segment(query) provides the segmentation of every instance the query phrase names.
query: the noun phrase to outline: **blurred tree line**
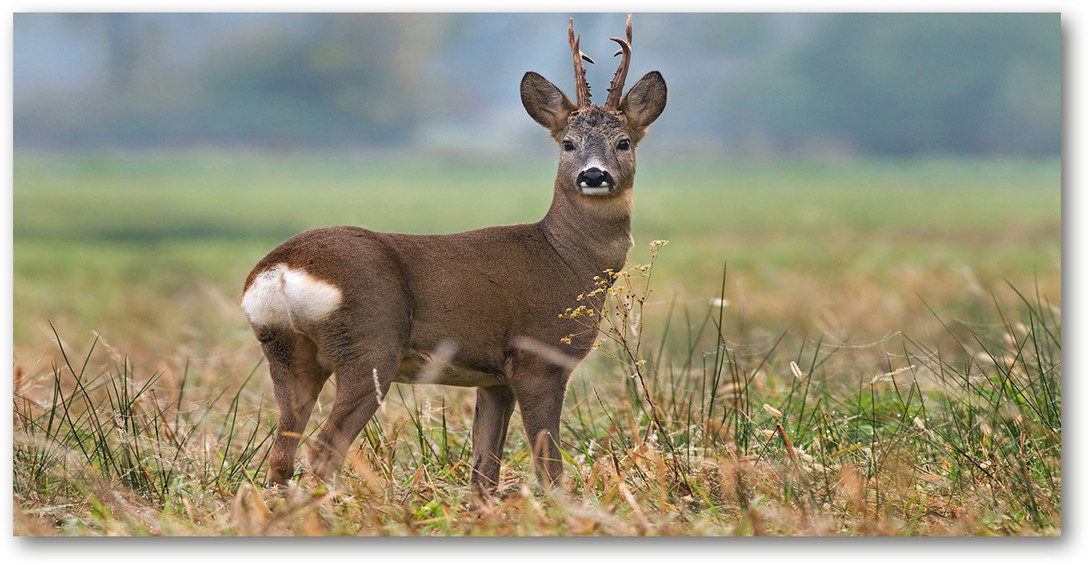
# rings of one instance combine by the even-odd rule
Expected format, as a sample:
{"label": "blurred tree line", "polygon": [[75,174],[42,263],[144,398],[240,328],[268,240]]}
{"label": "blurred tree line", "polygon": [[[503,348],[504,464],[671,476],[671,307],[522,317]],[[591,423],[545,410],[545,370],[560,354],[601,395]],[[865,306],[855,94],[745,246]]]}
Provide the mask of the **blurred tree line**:
{"label": "blurred tree line", "polygon": [[[59,148],[177,146],[191,144],[230,144],[295,148],[358,146],[404,147],[435,138],[434,131],[464,131],[464,140],[493,134],[496,145],[536,126],[521,113],[516,84],[524,70],[538,70],[569,92],[569,56],[565,40],[565,16],[554,14],[290,14],[260,15],[170,14],[15,14],[14,146]],[[676,151],[763,153],[847,152],[892,155],[942,153],[973,154],[1059,154],[1061,149],[1061,26],[1059,14],[637,14],[634,74],[660,67],[670,86],[669,118],[655,125],[655,138]],[[579,14],[575,24],[598,61],[589,80],[600,98],[614,68],[608,36],[619,34],[622,14]],[[62,89],[34,72],[51,73],[50,57],[77,57],[80,50],[90,72],[89,80]]]}
{"label": "blurred tree line", "polygon": [[748,110],[752,128],[766,130],[766,135],[794,143],[833,140],[880,154],[911,154],[923,152],[980,153],[1060,153],[1061,114],[1061,56],[1060,23],[1057,15],[1007,14],[844,14],[830,17],[809,42],[757,65],[763,72],[739,92],[740,106]]}

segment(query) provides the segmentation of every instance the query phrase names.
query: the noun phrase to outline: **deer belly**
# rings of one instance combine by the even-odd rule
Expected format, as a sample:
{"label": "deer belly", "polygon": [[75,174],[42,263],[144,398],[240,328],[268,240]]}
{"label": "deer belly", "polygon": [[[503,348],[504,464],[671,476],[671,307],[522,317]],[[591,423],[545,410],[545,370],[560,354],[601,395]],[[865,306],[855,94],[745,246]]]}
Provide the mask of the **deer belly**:
{"label": "deer belly", "polygon": [[404,358],[401,363],[397,374],[394,378],[394,382],[409,384],[433,384],[468,387],[484,387],[504,384],[503,380],[495,373],[477,369],[456,363],[443,356],[411,350]]}

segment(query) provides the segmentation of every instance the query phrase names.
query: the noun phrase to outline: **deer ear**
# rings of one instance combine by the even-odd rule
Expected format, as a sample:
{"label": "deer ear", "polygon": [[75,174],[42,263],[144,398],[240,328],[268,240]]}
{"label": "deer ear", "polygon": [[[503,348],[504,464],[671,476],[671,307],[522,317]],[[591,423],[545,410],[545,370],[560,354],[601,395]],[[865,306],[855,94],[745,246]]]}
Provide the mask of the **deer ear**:
{"label": "deer ear", "polygon": [[657,71],[651,71],[639,80],[626,94],[620,104],[619,109],[627,118],[629,124],[638,129],[644,129],[654,122],[662,112],[666,104],[667,94],[667,87],[661,74]]}
{"label": "deer ear", "polygon": [[565,94],[541,75],[530,71],[525,74],[521,82],[520,88],[523,105],[531,117],[554,134],[565,126],[569,115],[577,108]]}

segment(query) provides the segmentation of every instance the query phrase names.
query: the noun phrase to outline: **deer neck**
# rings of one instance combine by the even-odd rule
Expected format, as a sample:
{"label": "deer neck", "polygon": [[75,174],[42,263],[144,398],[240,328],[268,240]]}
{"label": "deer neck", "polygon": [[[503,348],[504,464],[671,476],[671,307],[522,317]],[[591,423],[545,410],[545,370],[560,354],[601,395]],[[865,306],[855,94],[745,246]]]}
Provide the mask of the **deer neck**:
{"label": "deer neck", "polygon": [[587,197],[573,193],[560,185],[557,179],[551,207],[540,223],[546,237],[565,262],[580,273],[591,277],[609,269],[618,272],[624,266],[628,252],[633,243],[630,224],[633,199],[632,189],[625,189],[618,195],[606,197]]}

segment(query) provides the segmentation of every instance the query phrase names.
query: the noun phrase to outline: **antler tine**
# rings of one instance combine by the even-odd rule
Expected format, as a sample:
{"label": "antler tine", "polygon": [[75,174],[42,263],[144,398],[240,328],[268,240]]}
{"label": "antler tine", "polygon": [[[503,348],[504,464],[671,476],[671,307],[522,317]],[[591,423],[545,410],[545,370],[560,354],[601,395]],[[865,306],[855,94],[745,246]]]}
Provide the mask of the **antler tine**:
{"label": "antler tine", "polygon": [[580,36],[575,37],[573,26],[573,18],[571,18],[569,24],[568,33],[570,45],[572,50],[575,78],[576,86],[575,84],[577,103],[578,109],[590,108],[591,102],[590,88],[586,79],[585,69],[582,61],[584,60],[590,63],[595,63],[592,59],[580,51],[579,45],[580,41]]}
{"label": "antler tine", "polygon": [[608,89],[608,94],[604,108],[611,111],[618,111],[621,100],[624,85],[630,64],[632,36],[631,14],[628,14],[626,25],[626,40],[618,38],[610,38],[620,45],[620,49],[613,56],[622,54],[623,56],[615,75]]}
{"label": "antler tine", "polygon": [[[628,14],[626,25],[626,42],[629,48],[632,44],[632,35],[631,14]],[[612,55],[615,56],[622,54],[622,49],[617,51]],[[620,41],[616,38],[611,38],[616,41]]]}

